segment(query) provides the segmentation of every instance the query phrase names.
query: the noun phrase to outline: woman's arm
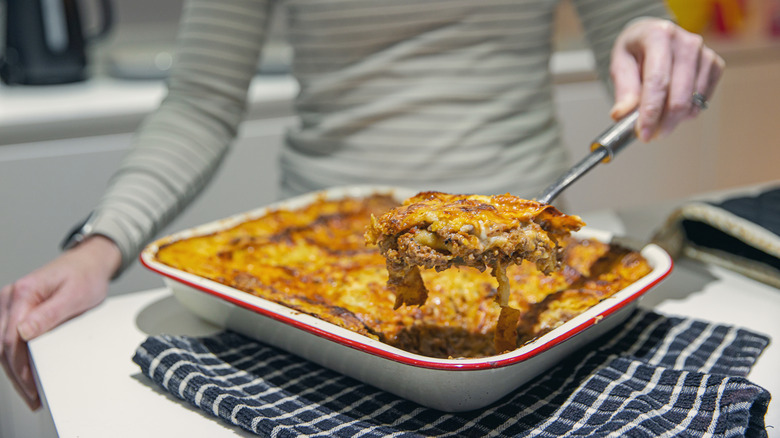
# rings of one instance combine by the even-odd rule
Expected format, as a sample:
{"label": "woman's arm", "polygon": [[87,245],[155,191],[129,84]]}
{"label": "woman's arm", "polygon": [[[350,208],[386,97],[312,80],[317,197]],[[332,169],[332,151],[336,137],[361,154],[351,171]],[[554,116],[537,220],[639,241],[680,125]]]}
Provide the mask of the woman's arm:
{"label": "woman's arm", "polygon": [[132,149],[111,181],[109,188],[93,213],[90,226],[94,233],[106,235],[117,243],[122,253],[122,269],[134,260],[142,247],[165,225],[171,221],[204,187],[218,167],[235,135],[245,113],[248,87],[256,72],[259,55],[271,13],[271,2],[262,0],[191,0],[185,6],[177,42],[176,58],[168,80],[168,92],[159,109],[147,119],[139,130]]}
{"label": "woman's arm", "polygon": [[110,279],[119,274],[137,255],[142,245],[189,203],[208,181],[224,155],[244,115],[247,89],[255,71],[270,11],[269,2],[264,0],[192,0],[186,6],[178,39],[178,54],[168,82],[170,92],[159,109],[147,119],[138,132],[134,146],[111,181],[110,187],[89,219],[83,239],[51,262],[12,283],[0,288],[0,362],[18,392],[33,410],[40,406],[28,356],[27,341],[96,306],[106,297]]}

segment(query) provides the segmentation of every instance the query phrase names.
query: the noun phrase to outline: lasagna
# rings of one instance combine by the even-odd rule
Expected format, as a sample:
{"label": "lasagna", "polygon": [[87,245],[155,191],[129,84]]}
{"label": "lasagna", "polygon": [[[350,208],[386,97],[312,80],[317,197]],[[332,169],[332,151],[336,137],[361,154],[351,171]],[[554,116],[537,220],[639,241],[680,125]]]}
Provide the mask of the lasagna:
{"label": "lasagna", "polygon": [[331,200],[321,198],[301,208],[275,210],[222,227],[213,233],[160,242],[154,254],[157,261],[172,267],[288,307],[409,352],[436,358],[477,358],[498,354],[494,340],[497,329],[507,332],[518,347],[546,333],[650,272],[650,267],[640,254],[618,246],[593,240],[561,236],[558,242],[558,268],[545,275],[536,263],[525,260],[505,267],[508,284],[512,292],[507,306],[517,311],[516,320],[499,328],[500,307],[494,300],[499,294],[494,277],[477,267],[466,266],[440,271],[420,266],[420,277],[428,292],[427,305],[394,307],[396,293],[388,284],[387,262],[377,246],[366,245],[364,234],[371,223],[372,216],[378,217],[400,205],[391,197],[379,194],[366,197]]}
{"label": "lasagna", "polygon": [[448,194],[439,192],[423,192],[406,200],[403,205],[388,212],[377,218],[373,217],[365,235],[367,243],[377,245],[385,257],[389,276],[387,285],[396,292],[395,308],[405,305],[421,305],[427,301],[428,293],[420,273],[420,268],[440,271],[456,266],[467,266],[483,271],[488,268],[497,281],[497,292],[496,300],[502,309],[498,322],[495,341],[498,349],[512,349],[515,343],[513,331],[521,313],[509,306],[510,287],[506,271],[508,265],[530,261],[545,275],[560,269],[560,239],[585,225],[579,217],[563,214],[551,205],[523,199],[508,194],[493,196]]}

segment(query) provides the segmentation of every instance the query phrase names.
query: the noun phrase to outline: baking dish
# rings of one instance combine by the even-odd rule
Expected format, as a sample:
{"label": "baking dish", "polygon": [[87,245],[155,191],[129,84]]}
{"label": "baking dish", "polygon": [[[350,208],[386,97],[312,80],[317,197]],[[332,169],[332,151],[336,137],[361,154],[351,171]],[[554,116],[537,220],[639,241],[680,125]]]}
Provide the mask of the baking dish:
{"label": "baking dish", "polygon": [[[320,195],[332,200],[348,197],[363,197],[376,193],[390,194],[400,201],[414,194],[408,190],[391,187],[360,186],[339,188],[305,195],[173,234],[150,244],[141,254],[141,262],[149,269],[162,275],[177,299],[195,314],[215,324],[278,347],[326,367],[428,407],[451,412],[472,410],[487,406],[540,374],[570,353],[623,322],[637,305],[638,298],[667,275],[672,269],[672,260],[660,247],[650,244],[640,250],[652,268],[650,273],[541,337],[511,352],[483,358],[439,359],[407,352],[301,312],[204,278],[161,264],[154,257],[159,248],[169,242],[219,231],[279,208],[294,209],[313,203]],[[577,235],[609,242],[610,233],[586,228]]]}

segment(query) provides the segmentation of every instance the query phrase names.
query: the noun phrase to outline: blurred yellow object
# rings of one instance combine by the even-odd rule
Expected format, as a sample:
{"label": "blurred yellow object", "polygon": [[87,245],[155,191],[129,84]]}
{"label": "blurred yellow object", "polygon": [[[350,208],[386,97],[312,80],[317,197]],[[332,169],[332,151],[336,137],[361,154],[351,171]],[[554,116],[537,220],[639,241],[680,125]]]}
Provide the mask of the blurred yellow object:
{"label": "blurred yellow object", "polygon": [[715,17],[714,24],[717,31],[723,34],[732,34],[741,31],[744,26],[746,11],[746,7],[745,0],[712,0]]}
{"label": "blurred yellow object", "polygon": [[710,23],[713,12],[713,2],[718,0],[667,0],[667,5],[679,25],[690,32],[697,33],[701,33],[705,31]]}

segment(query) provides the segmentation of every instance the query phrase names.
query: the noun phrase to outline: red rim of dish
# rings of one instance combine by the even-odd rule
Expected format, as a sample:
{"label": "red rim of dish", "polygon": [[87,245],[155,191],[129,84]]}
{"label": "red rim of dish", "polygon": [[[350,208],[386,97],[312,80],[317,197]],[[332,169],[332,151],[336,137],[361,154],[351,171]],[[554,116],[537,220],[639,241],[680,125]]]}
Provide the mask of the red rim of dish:
{"label": "red rim of dish", "polygon": [[[486,357],[484,361],[460,363],[441,362],[434,358],[426,360],[406,356],[389,351],[351,339],[347,338],[275,312],[235,298],[204,286],[200,285],[159,269],[146,261],[142,255],[139,260],[148,269],[194,289],[201,291],[231,303],[237,306],[254,312],[315,335],[348,347],[390,360],[413,366],[443,370],[477,370],[499,368],[521,362],[550,349],[584,331],[598,322],[628,305],[669,275],[673,268],[673,261],[669,259],[669,268],[660,274],[644,287],[600,313],[596,317],[590,318],[562,333],[558,336],[522,354],[494,360]],[[337,325],[321,320],[325,324]],[[251,296],[266,301],[262,297]],[[245,292],[233,289],[241,293]]]}

